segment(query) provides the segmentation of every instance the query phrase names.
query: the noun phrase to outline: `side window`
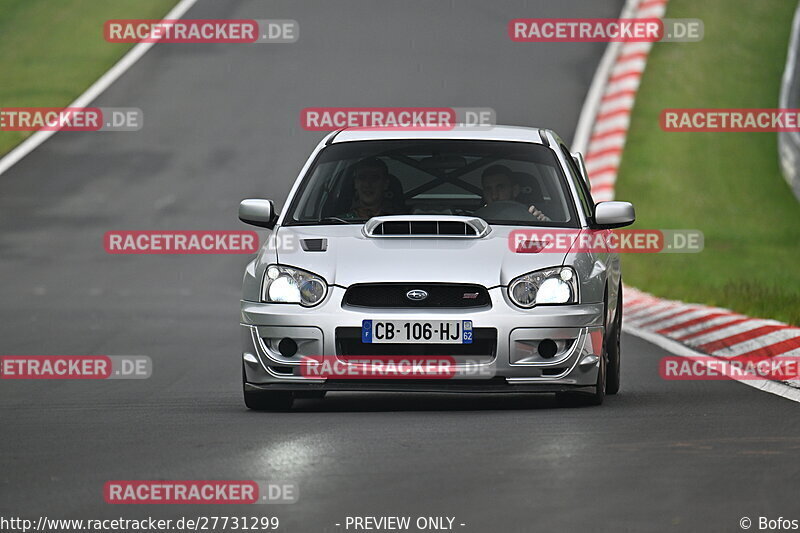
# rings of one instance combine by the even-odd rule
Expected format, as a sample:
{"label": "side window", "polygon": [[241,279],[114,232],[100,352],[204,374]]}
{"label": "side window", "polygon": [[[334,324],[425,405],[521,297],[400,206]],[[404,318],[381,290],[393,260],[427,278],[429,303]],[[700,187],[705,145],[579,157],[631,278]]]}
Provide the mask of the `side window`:
{"label": "side window", "polygon": [[594,207],[593,203],[580,172],[571,155],[564,145],[560,145],[560,148],[567,162],[570,178],[578,193],[583,211],[585,215],[589,220],[593,219],[594,213]]}

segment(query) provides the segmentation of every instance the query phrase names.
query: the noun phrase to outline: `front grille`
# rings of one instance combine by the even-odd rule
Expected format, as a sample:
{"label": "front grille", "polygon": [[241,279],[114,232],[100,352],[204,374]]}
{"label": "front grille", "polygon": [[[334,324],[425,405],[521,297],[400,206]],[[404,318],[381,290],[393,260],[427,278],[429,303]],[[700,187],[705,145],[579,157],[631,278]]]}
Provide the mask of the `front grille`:
{"label": "front grille", "polygon": [[494,359],[497,341],[497,331],[493,328],[473,328],[473,342],[469,344],[420,344],[362,343],[362,329],[357,327],[339,327],[335,329],[336,341],[336,355],[355,356],[440,356],[469,357],[474,362]]}
{"label": "front grille", "polygon": [[[377,284],[359,284],[350,286],[345,293],[343,304],[350,306],[380,308],[464,308],[487,307],[491,305],[491,300],[487,289],[481,285],[469,284],[437,283],[379,283]],[[407,297],[408,292],[422,289],[429,295],[423,300],[414,300]]]}

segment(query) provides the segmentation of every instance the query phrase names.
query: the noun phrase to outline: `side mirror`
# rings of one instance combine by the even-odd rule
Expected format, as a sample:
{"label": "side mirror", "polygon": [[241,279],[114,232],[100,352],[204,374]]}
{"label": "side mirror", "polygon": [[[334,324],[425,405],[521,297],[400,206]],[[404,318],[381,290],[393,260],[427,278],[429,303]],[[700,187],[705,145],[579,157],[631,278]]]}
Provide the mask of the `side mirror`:
{"label": "side mirror", "polygon": [[272,201],[263,199],[246,199],[241,201],[238,212],[238,216],[241,221],[251,225],[272,229],[277,222],[278,216],[276,212]]}
{"label": "side mirror", "polygon": [[595,225],[602,229],[607,229],[623,227],[632,224],[635,220],[635,212],[634,207],[630,202],[610,201],[596,203],[595,209]]}

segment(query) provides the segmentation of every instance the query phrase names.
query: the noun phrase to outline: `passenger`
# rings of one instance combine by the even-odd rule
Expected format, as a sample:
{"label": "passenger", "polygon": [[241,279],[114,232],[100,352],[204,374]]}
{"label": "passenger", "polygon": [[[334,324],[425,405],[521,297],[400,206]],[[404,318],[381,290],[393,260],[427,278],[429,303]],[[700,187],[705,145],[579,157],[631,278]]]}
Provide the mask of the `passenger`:
{"label": "passenger", "polygon": [[502,165],[493,165],[486,168],[482,174],[482,178],[483,198],[487,206],[497,201],[513,201],[519,193],[519,186],[513,179],[513,171]]}
{"label": "passenger", "polygon": [[[485,206],[475,212],[476,215],[480,215],[482,211],[491,205],[496,202],[515,202],[523,204],[517,200],[520,192],[520,186],[517,180],[517,176],[525,174],[512,172],[511,170],[503,165],[493,165],[486,168],[482,174],[482,180],[483,198],[485,202]],[[526,208],[530,214],[539,221],[550,221],[551,219],[535,206],[532,204]]]}
{"label": "passenger", "polygon": [[512,176],[516,183],[521,184],[526,184],[530,192],[526,194],[521,189],[521,195],[516,199],[525,205],[529,204],[528,209],[529,213],[541,221],[551,221],[551,219],[540,210],[533,202],[539,202],[543,201],[540,186],[533,175],[522,172],[515,172]]}

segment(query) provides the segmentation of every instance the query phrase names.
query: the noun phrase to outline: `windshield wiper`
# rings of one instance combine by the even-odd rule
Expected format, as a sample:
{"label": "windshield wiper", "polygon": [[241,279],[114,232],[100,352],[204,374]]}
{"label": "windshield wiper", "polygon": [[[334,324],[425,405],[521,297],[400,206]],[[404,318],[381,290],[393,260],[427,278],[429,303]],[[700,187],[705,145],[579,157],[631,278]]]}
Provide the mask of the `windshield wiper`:
{"label": "windshield wiper", "polygon": [[317,220],[317,223],[329,222],[333,222],[345,224],[355,224],[359,222],[354,221],[350,221],[337,217],[325,217]]}

